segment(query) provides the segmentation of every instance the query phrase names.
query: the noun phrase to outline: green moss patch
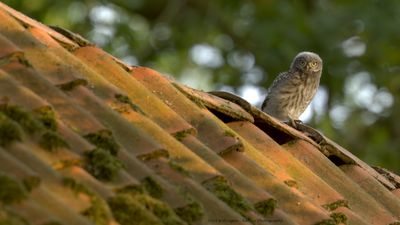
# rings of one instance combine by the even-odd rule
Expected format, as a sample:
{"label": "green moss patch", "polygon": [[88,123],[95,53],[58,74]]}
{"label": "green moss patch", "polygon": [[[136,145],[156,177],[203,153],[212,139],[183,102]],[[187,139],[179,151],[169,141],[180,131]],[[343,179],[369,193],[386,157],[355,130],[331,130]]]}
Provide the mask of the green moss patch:
{"label": "green moss patch", "polygon": [[62,84],[57,85],[57,87],[64,91],[70,91],[77,87],[78,86],[86,86],[88,85],[88,81],[84,79],[77,79],[73,80],[69,82]]}
{"label": "green moss patch", "polygon": [[22,132],[17,123],[8,118],[2,113],[0,111],[0,146],[6,147],[7,146],[17,141],[21,141],[22,139]]}
{"label": "green moss patch", "polygon": [[51,107],[49,106],[44,106],[34,110],[36,117],[46,129],[54,131],[58,130],[57,129],[57,124],[55,114]]}
{"label": "green moss patch", "polygon": [[120,170],[124,168],[124,164],[117,158],[108,151],[101,149],[97,148],[84,154],[85,158],[85,163],[84,167],[89,173],[95,177],[100,180],[109,181],[113,180],[117,175]]}
{"label": "green moss patch", "polygon": [[178,132],[177,132],[172,135],[176,138],[174,139],[177,139],[179,141],[181,141],[191,133],[191,131],[189,130],[183,130]]}
{"label": "green moss patch", "polygon": [[203,186],[217,197],[228,205],[233,209],[245,217],[245,213],[252,209],[252,207],[243,197],[230,187],[227,181],[224,177],[220,176],[218,176],[203,182]]}
{"label": "green moss patch", "polygon": [[162,225],[163,223],[156,217],[150,212],[140,203],[131,196],[126,194],[118,194],[118,195],[108,200],[108,204],[112,211],[114,218],[122,225]]}
{"label": "green moss patch", "polygon": [[115,98],[120,102],[126,104],[133,110],[137,112],[143,114],[141,115],[146,115],[143,111],[138,105],[134,104],[128,96],[120,94],[115,94]]}
{"label": "green moss patch", "polygon": [[86,194],[90,196],[93,195],[93,192],[86,186],[78,182],[74,179],[69,177],[64,177],[62,180],[62,182],[64,186],[69,188],[70,189],[77,195],[81,193],[82,193]]}
{"label": "green moss patch", "polygon": [[349,208],[348,202],[349,201],[341,199],[343,200],[339,200],[332,203],[327,203],[329,204],[322,205],[322,207],[329,211],[332,211],[340,207],[345,207]]}
{"label": "green moss patch", "polygon": [[169,206],[162,202],[147,195],[140,194],[135,196],[135,199],[140,203],[148,210],[152,212],[155,216],[159,218],[159,219],[163,224],[168,225],[181,225],[186,224],[185,222],[181,220]]}
{"label": "green moss patch", "polygon": [[0,174],[0,202],[6,205],[20,202],[26,199],[28,195],[28,193],[23,184],[8,176],[1,173]]}
{"label": "green moss patch", "polygon": [[198,203],[194,201],[191,202],[191,203],[185,206],[181,207],[175,209],[175,213],[183,220],[187,222],[188,224],[192,224],[194,222],[199,220],[203,217],[204,213],[203,207]]}
{"label": "green moss patch", "polygon": [[100,130],[100,131],[93,133],[88,134],[84,136],[84,138],[97,147],[103,149],[107,151],[114,156],[116,156],[120,148],[120,147],[114,138],[111,131],[107,130]]}
{"label": "green moss patch", "polygon": [[69,188],[77,195],[81,193],[88,195],[90,197],[91,205],[90,207],[84,210],[81,214],[88,218],[92,222],[97,225],[105,225],[109,224],[110,220],[111,220],[107,205],[105,201],[92,191],[86,186],[78,182],[74,179],[69,177],[65,177],[64,179],[63,177],[63,185]]}
{"label": "green moss patch", "polygon": [[60,137],[58,133],[51,131],[47,131],[43,133],[39,141],[39,145],[44,149],[49,151],[50,152],[55,152],[57,149],[62,148],[69,148],[69,146],[67,142],[62,138]]}
{"label": "green moss patch", "polygon": [[19,124],[26,132],[32,134],[43,130],[43,127],[38,120],[36,120],[32,113],[29,112],[20,107],[6,104],[2,104],[4,105],[0,105],[0,112],[1,112],[9,118],[13,120]]}
{"label": "green moss patch", "polygon": [[336,224],[347,224],[347,219],[348,221],[347,217],[344,213],[340,213],[341,212],[337,213],[334,213],[330,214],[330,217],[334,220]]}
{"label": "green moss patch", "polygon": [[11,212],[7,210],[0,207],[0,225],[29,225],[29,222],[22,217],[13,212]]}
{"label": "green moss patch", "polygon": [[25,188],[28,192],[30,192],[34,189],[38,187],[40,185],[41,181],[40,177],[34,176],[27,176],[29,177],[25,177],[22,181],[22,183]]}
{"label": "green moss patch", "polygon": [[183,167],[173,160],[169,160],[168,165],[173,169],[183,175],[187,177],[191,177],[191,175],[189,171],[188,171]]}
{"label": "green moss patch", "polygon": [[163,149],[158,149],[160,150],[155,150],[149,153],[143,154],[142,155],[138,155],[137,158],[138,159],[142,161],[148,161],[154,159],[161,158],[161,157],[165,158],[169,158],[169,154],[167,150]]}
{"label": "green moss patch", "polygon": [[97,225],[106,225],[110,224],[110,220],[111,220],[106,203],[104,200],[97,196],[92,196],[91,199],[91,205],[88,209],[84,210],[81,214],[88,218],[92,222]]}
{"label": "green moss patch", "polygon": [[254,203],[254,209],[260,214],[264,216],[269,216],[273,214],[277,206],[277,200],[270,198],[270,199],[256,203],[255,205]]}
{"label": "green moss patch", "polygon": [[162,187],[152,178],[148,176],[149,177],[146,177],[141,180],[141,184],[143,187],[152,197],[160,199],[163,196],[164,192]]}
{"label": "green moss patch", "polygon": [[117,189],[116,190],[117,193],[122,194],[128,194],[133,196],[137,194],[143,194],[147,193],[147,192],[143,186],[138,184],[130,184],[132,185],[127,185],[121,188]]}

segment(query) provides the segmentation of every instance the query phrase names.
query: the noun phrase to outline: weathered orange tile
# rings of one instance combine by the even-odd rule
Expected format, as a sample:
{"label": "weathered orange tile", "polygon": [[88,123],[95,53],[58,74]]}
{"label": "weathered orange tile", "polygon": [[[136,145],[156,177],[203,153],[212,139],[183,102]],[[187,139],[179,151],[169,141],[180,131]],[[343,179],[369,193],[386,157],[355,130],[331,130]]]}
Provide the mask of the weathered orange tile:
{"label": "weathered orange tile", "polygon": [[[164,147],[169,151],[171,156],[175,158],[180,158],[191,168],[198,168],[194,170],[203,173],[207,166],[204,162],[202,166],[197,166],[196,160],[187,158],[187,156],[191,152],[184,149],[177,143],[173,144],[177,142],[167,134],[162,134],[163,130],[155,128],[155,125],[149,127],[149,123],[153,123],[131,109],[127,109],[120,114],[132,123],[127,123],[114,115],[104,107],[100,107],[103,103],[98,99],[97,99],[85,88],[81,88],[77,87],[67,93],[81,106],[91,112],[101,121],[102,120],[106,122],[113,131],[116,137],[120,137],[121,142],[128,146],[135,146],[133,154],[140,155],[150,154],[154,151],[162,148],[153,141],[149,141],[150,137],[140,130],[136,129],[137,125],[150,129],[151,139],[157,139],[167,145]],[[107,90],[112,93],[113,89],[107,86],[111,86],[104,81],[104,84],[92,86],[92,89],[97,89],[98,86],[103,89],[100,97],[109,102],[105,92]],[[55,63],[58,71],[65,71],[66,74],[72,76],[70,72],[72,69],[66,65],[64,67],[62,62]],[[56,74],[49,74],[49,77],[57,77],[58,73]],[[40,35],[46,37],[46,35],[39,32],[34,32]],[[117,103],[111,103],[108,105],[114,105]],[[130,148],[126,147],[125,149],[130,150]],[[93,91],[97,94],[97,90]],[[113,96],[112,94],[108,94],[109,96]],[[66,68],[69,68],[66,72]]]}
{"label": "weathered orange tile", "polygon": [[[252,161],[246,160],[246,157],[240,157],[240,153],[232,153],[228,154],[223,158],[232,165],[226,164],[226,163],[214,155],[210,154],[211,150],[193,137],[189,136],[182,140],[182,142],[193,151],[207,161],[217,169],[227,178],[236,189],[240,193],[251,201],[256,201],[257,197],[252,195],[251,193],[261,188],[278,201],[278,206],[282,211],[290,216],[296,223],[311,223],[312,220],[315,223],[329,218],[322,208],[320,208],[312,204],[298,192],[291,189],[262,168],[257,164]],[[303,216],[308,214],[310,217]],[[231,166],[236,167],[233,170]],[[253,185],[257,183],[257,187]],[[246,191],[246,186],[248,190]]]}
{"label": "weathered orange tile", "polygon": [[[311,202],[303,195],[294,188],[289,187],[262,168],[260,165],[253,161],[241,156],[242,153],[232,153],[223,158],[248,178],[273,196],[273,198],[277,200],[279,206],[285,213],[289,214],[294,221],[300,224],[305,223],[310,223],[312,224],[329,218],[324,210]],[[308,219],[304,219],[304,215],[309,215]]]}
{"label": "weathered orange tile", "polygon": [[[120,117],[118,113],[106,107],[104,107],[102,102],[96,98],[85,88],[77,88],[69,92],[70,96],[81,106],[86,109],[107,127],[112,131],[116,139],[124,148],[127,151],[135,157],[150,155],[159,150],[167,152],[171,158],[181,163],[190,171],[191,171],[196,179],[201,181],[215,175],[216,172],[205,162],[186,148],[173,137],[151,121],[142,116],[138,117],[138,121],[127,121]],[[140,127],[136,125],[142,125]],[[130,146],[136,146],[133,148]]]}
{"label": "weathered orange tile", "polygon": [[172,134],[181,131],[190,129],[192,127],[164,103],[154,95],[139,82],[132,77],[106,53],[99,49],[94,47],[84,47],[76,50],[73,54],[76,56],[87,64],[100,75],[114,85],[124,91],[131,100],[136,104],[154,121],[162,127],[168,132]]}
{"label": "weathered orange tile", "polygon": [[353,181],[359,185],[370,195],[389,211],[391,212],[393,216],[400,218],[400,200],[396,198],[393,198],[393,194],[379,182],[368,174],[365,170],[360,167],[356,165],[343,165],[339,168],[346,173]]}
{"label": "weathered orange tile", "polygon": [[[118,142],[124,146],[126,150],[135,154],[143,154],[148,153],[161,148],[161,145],[154,141],[151,136],[143,132],[132,124],[123,119],[118,113],[105,105],[104,103],[85,87],[78,87],[68,92],[70,97],[72,98],[75,103],[87,111],[91,113],[97,121],[101,122],[107,128],[112,131],[113,135]],[[132,146],[136,146],[133,149]]]}
{"label": "weathered orange tile", "polygon": [[197,105],[191,101],[171,84],[170,81],[160,74],[153,70],[141,67],[132,67],[132,75],[141,82],[156,95],[190,124],[197,129],[197,137],[205,144],[219,154],[221,154],[235,150],[242,150],[242,145],[235,135],[233,131],[206,109],[201,106]]}
{"label": "weathered orange tile", "polygon": [[0,63],[3,64],[6,59],[2,57],[11,57],[11,54],[20,53],[20,54],[22,53],[21,49],[20,49],[16,46],[9,40],[7,38],[0,34]]}
{"label": "weathered orange tile", "polygon": [[40,75],[30,68],[28,68],[18,62],[14,62],[1,66],[0,67],[9,74],[23,85],[28,88],[37,95],[49,102],[57,113],[63,120],[66,125],[81,134],[88,134],[105,128],[97,121],[94,120],[90,114],[79,107],[72,101],[60,90]]}
{"label": "weathered orange tile", "polygon": [[[306,195],[315,201],[320,205],[331,203],[344,198],[306,167],[302,164],[294,157],[279,145],[271,138],[252,123],[241,121],[234,122],[228,123],[228,125],[253,146],[265,157],[271,160],[285,170],[285,172],[289,174],[295,183],[298,190]],[[284,182],[289,182],[292,180],[284,180]]]}
{"label": "weathered orange tile", "polygon": [[0,25],[1,28],[0,31],[1,34],[8,33],[11,31],[15,33],[22,32],[26,29],[14,18],[8,13],[2,9],[4,8],[2,7],[9,7],[0,2],[0,7],[2,8],[0,11],[0,21],[2,21],[2,23]]}
{"label": "weathered orange tile", "polygon": [[335,165],[316,148],[307,142],[300,140],[298,141],[293,141],[284,145],[285,148],[295,157],[333,188],[347,200],[352,211],[353,211],[363,218],[369,223],[374,224],[389,224],[395,221],[390,212],[389,212],[373,198],[368,194],[358,185],[348,177]]}
{"label": "weathered orange tile", "polygon": [[[23,164],[16,158],[14,158],[11,154],[7,154],[5,150],[1,149],[0,154],[0,158],[2,159],[3,163],[0,164],[1,172],[7,174],[14,175],[14,178],[19,178],[21,179],[28,176],[34,176],[40,179],[39,186],[33,189],[29,194],[29,198],[33,200],[39,204],[47,210],[56,216],[58,216],[66,221],[71,222],[78,224],[89,224],[84,218],[76,214],[76,210],[83,209],[87,206],[85,203],[73,201],[75,199],[71,193],[66,193],[56,198],[56,193],[53,184],[53,192],[47,186],[53,182],[57,182],[57,177],[55,174],[47,173],[45,174],[43,170],[39,171],[32,172],[31,168],[27,167],[25,164],[26,160]],[[79,207],[74,209],[66,206],[68,205],[72,205],[75,207]],[[64,214],[62,213],[62,209],[66,210]],[[40,173],[40,176],[36,175]]]}
{"label": "weathered orange tile", "polygon": [[31,110],[39,108],[48,105],[46,101],[38,96],[33,92],[29,89],[21,85],[4,71],[0,68],[0,104],[9,103],[14,103],[23,106],[27,109]]}
{"label": "weathered orange tile", "polygon": [[[60,41],[61,41],[70,45],[74,45],[74,43],[62,35],[46,26],[41,23],[34,20],[15,10],[0,2],[0,8],[3,10],[0,10],[0,14],[4,14],[0,16],[0,18],[6,14],[5,12],[6,12],[10,13],[5,17],[10,17],[10,18],[7,19],[11,19],[11,15],[12,15],[13,19],[17,20],[25,26],[27,26],[36,27],[46,31],[47,32]],[[6,22],[2,17],[1,21],[4,21],[4,24],[8,24],[11,22],[9,21]],[[22,26],[23,25],[19,24],[18,25],[22,27]]]}
{"label": "weathered orange tile", "polygon": [[180,187],[181,191],[189,193],[199,202],[204,206],[204,210],[206,214],[205,218],[205,222],[214,223],[211,221],[220,220],[226,220],[235,221],[235,224],[249,224],[236,212],[223,202],[221,201],[210,192],[197,183],[190,179],[184,177],[180,175],[175,171],[165,164],[167,163],[162,163],[163,159],[159,159],[148,162],[151,167],[156,170],[158,174],[164,178],[175,184],[176,186]]}

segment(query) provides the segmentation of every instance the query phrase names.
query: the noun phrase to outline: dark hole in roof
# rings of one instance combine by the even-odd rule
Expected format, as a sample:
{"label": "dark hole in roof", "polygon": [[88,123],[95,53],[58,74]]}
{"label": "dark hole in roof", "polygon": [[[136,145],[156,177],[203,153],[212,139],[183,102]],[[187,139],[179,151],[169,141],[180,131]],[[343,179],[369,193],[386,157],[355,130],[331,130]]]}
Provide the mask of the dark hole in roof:
{"label": "dark hole in roof", "polygon": [[237,119],[233,118],[232,117],[225,114],[221,112],[214,109],[210,108],[207,107],[208,110],[221,120],[225,123],[234,122],[232,121],[237,121]]}
{"label": "dark hole in roof", "polygon": [[339,166],[347,164],[349,164],[344,161],[344,160],[339,157],[335,155],[332,155],[328,156],[328,159],[332,162],[337,166]]}
{"label": "dark hole in roof", "polygon": [[295,138],[292,136],[274,127],[267,123],[263,120],[257,119],[255,117],[255,121],[254,123],[258,128],[262,130],[267,134],[276,142],[281,145],[282,145],[294,140]]}

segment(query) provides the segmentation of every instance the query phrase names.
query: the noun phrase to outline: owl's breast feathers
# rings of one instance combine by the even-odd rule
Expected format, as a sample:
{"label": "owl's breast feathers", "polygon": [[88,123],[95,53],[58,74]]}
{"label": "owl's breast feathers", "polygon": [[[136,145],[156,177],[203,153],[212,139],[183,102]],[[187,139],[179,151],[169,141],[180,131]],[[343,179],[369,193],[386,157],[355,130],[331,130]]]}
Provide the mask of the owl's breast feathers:
{"label": "owl's breast feathers", "polygon": [[320,73],[314,74],[309,74],[296,70],[290,70],[280,74],[270,87],[266,98],[262,105],[262,109],[273,116],[279,119],[284,120],[289,119],[287,118],[297,119],[304,111],[314,96],[318,87],[320,78]]}

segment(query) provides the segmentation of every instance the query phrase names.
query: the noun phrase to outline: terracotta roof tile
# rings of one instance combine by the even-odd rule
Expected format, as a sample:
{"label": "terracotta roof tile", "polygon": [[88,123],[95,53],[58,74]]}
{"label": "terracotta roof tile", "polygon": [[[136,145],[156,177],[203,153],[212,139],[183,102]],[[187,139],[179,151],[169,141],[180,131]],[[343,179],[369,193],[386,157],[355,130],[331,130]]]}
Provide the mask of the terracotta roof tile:
{"label": "terracotta roof tile", "polygon": [[339,167],[353,180],[353,181],[359,185],[370,195],[389,211],[393,213],[394,215],[400,211],[400,199],[394,198],[391,192],[375,179],[372,177],[364,170],[360,167],[355,165],[343,165]]}
{"label": "terracotta roof tile", "polygon": [[296,130],[278,121],[236,96],[222,92],[206,93],[183,85],[149,68],[128,66],[76,34],[61,28],[49,28],[0,3],[0,161],[0,223],[8,224],[17,220],[40,225],[53,222],[59,224],[128,224],[139,221],[143,224],[352,224],[360,225],[375,224],[396,224],[400,219],[400,176],[384,169],[371,167],[334,142],[312,130]]}
{"label": "terracotta roof tile", "polygon": [[[338,192],[344,197],[352,211],[367,219],[370,223],[377,224],[383,223],[384,224],[388,224],[392,223],[396,220],[395,217],[384,208],[371,196],[366,193],[358,184],[354,182],[335,165],[312,145],[304,141],[300,140],[301,141],[295,141],[285,144],[285,148],[299,160]],[[354,190],[358,190],[355,193]]]}

